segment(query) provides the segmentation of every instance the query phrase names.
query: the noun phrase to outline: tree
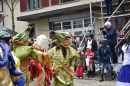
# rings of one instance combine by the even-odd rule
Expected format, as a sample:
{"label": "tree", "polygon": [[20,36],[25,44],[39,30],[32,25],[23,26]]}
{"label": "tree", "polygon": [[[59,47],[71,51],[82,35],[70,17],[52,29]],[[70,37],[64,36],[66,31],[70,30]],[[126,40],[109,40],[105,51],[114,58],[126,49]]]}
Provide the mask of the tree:
{"label": "tree", "polygon": [[14,15],[14,11],[16,6],[19,1],[20,0],[4,0],[8,7],[11,13],[12,23],[12,29],[15,33],[15,26]]}

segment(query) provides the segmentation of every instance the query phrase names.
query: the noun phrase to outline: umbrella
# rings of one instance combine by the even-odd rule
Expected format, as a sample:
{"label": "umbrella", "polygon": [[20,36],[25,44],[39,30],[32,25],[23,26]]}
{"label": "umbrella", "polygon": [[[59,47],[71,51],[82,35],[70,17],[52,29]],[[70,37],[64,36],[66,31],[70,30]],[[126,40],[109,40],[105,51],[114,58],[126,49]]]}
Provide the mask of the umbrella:
{"label": "umbrella", "polygon": [[10,29],[3,26],[0,26],[0,31],[4,31],[10,34],[11,35],[16,35],[18,33],[16,32],[15,32]]}

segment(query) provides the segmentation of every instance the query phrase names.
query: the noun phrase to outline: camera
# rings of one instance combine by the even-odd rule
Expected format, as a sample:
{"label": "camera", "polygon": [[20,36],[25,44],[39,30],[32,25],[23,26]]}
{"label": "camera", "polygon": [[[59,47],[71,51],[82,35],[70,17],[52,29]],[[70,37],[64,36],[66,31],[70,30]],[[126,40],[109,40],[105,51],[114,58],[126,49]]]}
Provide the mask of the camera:
{"label": "camera", "polygon": [[107,29],[107,28],[108,27],[104,26],[100,28],[100,30],[104,30],[104,28]]}

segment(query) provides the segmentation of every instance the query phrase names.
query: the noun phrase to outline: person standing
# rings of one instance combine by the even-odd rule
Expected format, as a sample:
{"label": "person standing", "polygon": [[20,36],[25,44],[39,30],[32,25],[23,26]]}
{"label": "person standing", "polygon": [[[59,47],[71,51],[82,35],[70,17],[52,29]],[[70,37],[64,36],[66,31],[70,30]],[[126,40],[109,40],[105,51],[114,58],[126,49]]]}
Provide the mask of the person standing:
{"label": "person standing", "polygon": [[0,10],[0,24],[2,22],[5,17],[4,13]]}
{"label": "person standing", "polygon": [[48,54],[50,55],[51,66],[54,80],[53,85],[54,86],[74,86],[73,80],[74,72],[74,68],[75,60],[78,56],[78,52],[73,48],[68,44],[70,44],[70,40],[72,37],[72,35],[68,32],[57,32],[51,31],[50,33],[57,41],[57,46],[53,47],[52,49],[48,50]]}
{"label": "person standing", "polygon": [[109,44],[110,50],[112,53],[113,59],[113,63],[118,63],[118,61],[115,51],[115,47],[117,43],[117,40],[116,29],[112,27],[110,22],[107,22],[103,25],[105,25],[105,27],[103,31],[103,34],[106,35],[107,42],[108,46]]}
{"label": "person standing", "polygon": [[111,15],[113,13],[112,0],[104,0],[106,5],[106,8],[107,16]]}
{"label": "person standing", "polygon": [[94,54],[92,50],[91,51],[91,46],[89,46],[91,45],[87,46],[87,49],[85,55],[86,59],[86,63],[88,70],[88,78],[90,78],[91,74],[93,78],[94,71],[93,73],[93,68],[94,58]]}
{"label": "person standing", "polygon": [[81,76],[83,79],[83,71],[84,59],[84,54],[79,47],[78,50],[79,58],[76,59],[76,75],[78,78],[78,80]]}
{"label": "person standing", "polygon": [[[121,4],[120,8],[123,14],[124,12],[125,14],[125,9],[124,4],[123,2],[122,5]],[[119,6],[123,0],[119,0],[118,3]]]}
{"label": "person standing", "polygon": [[98,62],[100,63],[101,67],[101,79],[99,80],[100,82],[104,81],[103,75],[104,73],[104,66],[106,65],[108,68],[112,76],[112,80],[115,78],[114,73],[112,70],[111,65],[110,58],[110,56],[112,61],[113,61],[113,57],[111,52],[109,48],[106,44],[104,40],[101,40],[99,43],[100,46],[98,50],[98,57],[99,55]]}
{"label": "person standing", "polygon": [[124,57],[123,66],[120,71],[118,76],[118,80],[117,81],[116,86],[130,86],[130,70],[129,72],[130,68],[130,33],[127,39],[126,38],[126,42],[123,46],[122,49],[124,53]]}
{"label": "person standing", "polygon": [[[85,47],[91,46],[91,49],[94,54],[94,59],[98,58],[96,57],[97,55],[97,51],[98,47],[97,43],[95,39],[93,39],[93,35],[91,34],[92,35],[88,35],[86,44],[88,45]],[[93,61],[93,72],[95,75],[95,63]],[[86,50],[88,49],[86,48],[85,48]]]}

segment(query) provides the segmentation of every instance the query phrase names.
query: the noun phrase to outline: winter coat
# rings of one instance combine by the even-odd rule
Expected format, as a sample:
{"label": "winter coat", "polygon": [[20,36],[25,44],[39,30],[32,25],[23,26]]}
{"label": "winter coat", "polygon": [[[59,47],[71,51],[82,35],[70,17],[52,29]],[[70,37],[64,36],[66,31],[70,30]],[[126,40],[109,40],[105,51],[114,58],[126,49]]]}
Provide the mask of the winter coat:
{"label": "winter coat", "polygon": [[98,60],[99,62],[103,62],[109,60],[110,60],[110,56],[112,61],[113,59],[113,57],[111,52],[109,48],[105,43],[105,41],[101,41],[99,42],[103,44],[103,46],[101,47],[99,47],[98,52],[98,56],[99,56]]}
{"label": "winter coat", "polygon": [[80,54],[79,52],[79,57],[76,59],[75,64],[77,66],[83,66],[84,64],[84,53],[82,51]]}
{"label": "winter coat", "polygon": [[112,27],[111,27],[105,31],[103,31],[103,34],[107,36],[106,37],[108,45],[113,45],[117,43],[117,40],[116,29]]}
{"label": "winter coat", "polygon": [[85,54],[86,59],[87,58],[90,57],[89,62],[89,63],[93,63],[94,61],[94,54],[91,50],[89,51],[87,50]]}

